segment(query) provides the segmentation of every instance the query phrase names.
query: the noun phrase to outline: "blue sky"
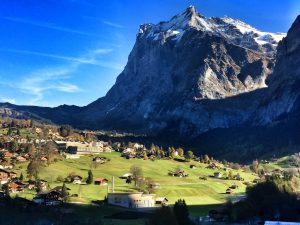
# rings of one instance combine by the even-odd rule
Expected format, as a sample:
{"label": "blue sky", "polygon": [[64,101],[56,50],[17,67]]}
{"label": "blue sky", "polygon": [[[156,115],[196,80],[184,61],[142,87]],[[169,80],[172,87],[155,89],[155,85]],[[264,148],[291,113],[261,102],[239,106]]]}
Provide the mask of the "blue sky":
{"label": "blue sky", "polygon": [[214,16],[221,17],[225,15],[242,20],[261,30],[275,32],[286,32],[300,11],[300,0],[294,0],[166,0],[42,0],[1,0],[0,10],[0,102],[8,101],[17,104],[48,106],[54,106],[65,104],[85,105],[104,95],[114,83],[117,76],[122,70],[126,64],[128,55],[134,44],[137,32],[140,24],[149,22],[154,23],[167,20],[184,10],[190,5],[195,5],[201,14],[209,17]]}

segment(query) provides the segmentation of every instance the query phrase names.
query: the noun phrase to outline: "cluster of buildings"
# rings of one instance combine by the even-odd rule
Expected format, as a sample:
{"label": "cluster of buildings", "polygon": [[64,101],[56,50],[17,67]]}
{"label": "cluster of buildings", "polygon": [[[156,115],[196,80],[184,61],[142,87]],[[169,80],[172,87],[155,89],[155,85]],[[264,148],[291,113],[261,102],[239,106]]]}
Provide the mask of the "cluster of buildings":
{"label": "cluster of buildings", "polygon": [[79,158],[81,154],[82,155],[86,155],[97,154],[104,152],[110,152],[114,149],[108,144],[108,142],[99,141],[85,142],[65,141],[55,141],[56,144],[58,148],[58,150],[64,154],[65,158]]}

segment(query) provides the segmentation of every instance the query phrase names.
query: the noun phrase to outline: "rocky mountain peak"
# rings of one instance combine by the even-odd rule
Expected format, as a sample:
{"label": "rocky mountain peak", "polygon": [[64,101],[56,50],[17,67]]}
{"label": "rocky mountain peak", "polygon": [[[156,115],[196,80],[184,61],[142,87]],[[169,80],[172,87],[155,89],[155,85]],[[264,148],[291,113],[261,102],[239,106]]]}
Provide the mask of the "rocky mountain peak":
{"label": "rocky mountain peak", "polygon": [[243,47],[267,54],[270,57],[275,57],[276,49],[278,42],[287,35],[283,33],[278,33],[264,32],[257,29],[248,24],[237,19],[234,19],[227,16],[220,18],[208,18],[199,14],[197,10],[194,6],[190,6],[184,11],[174,16],[168,21],[161,22],[157,24],[144,24],[140,26],[138,37],[141,38],[145,38],[160,42],[162,44],[166,43],[167,39],[179,43],[187,31],[191,29],[202,32],[221,37],[226,39],[226,41]]}

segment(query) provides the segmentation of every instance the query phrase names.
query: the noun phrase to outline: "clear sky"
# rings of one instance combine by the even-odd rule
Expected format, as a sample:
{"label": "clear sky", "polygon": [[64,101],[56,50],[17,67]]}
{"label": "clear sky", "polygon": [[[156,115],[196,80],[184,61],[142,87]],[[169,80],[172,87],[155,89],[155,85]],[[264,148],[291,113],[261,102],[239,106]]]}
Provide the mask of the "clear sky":
{"label": "clear sky", "polygon": [[195,5],[201,14],[208,17],[216,16],[221,17],[225,15],[242,20],[261,30],[275,32],[287,32],[291,24],[300,12],[300,0],[294,0],[13,0],[1,0],[0,11],[0,102],[8,101],[17,104],[52,106],[63,104],[85,105],[105,95],[127,62],[127,58],[134,44],[139,25],[143,23],[155,23],[168,20],[173,16],[184,10],[190,5]]}

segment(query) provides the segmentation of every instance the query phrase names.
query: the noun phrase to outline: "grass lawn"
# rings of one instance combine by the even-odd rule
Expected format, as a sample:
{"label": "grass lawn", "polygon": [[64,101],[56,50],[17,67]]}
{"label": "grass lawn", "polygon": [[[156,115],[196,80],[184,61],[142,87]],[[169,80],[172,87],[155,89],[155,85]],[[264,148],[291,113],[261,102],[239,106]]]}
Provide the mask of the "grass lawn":
{"label": "grass lawn", "polygon": [[[141,166],[145,177],[150,177],[156,182],[160,183],[161,188],[155,192],[157,197],[166,197],[171,205],[180,198],[185,199],[186,203],[191,206],[199,206],[220,204],[225,202],[228,195],[224,194],[225,190],[233,184],[237,184],[240,188],[234,191],[235,194],[240,194],[245,192],[245,185],[240,181],[211,178],[210,175],[217,171],[224,173],[226,171],[218,170],[208,169],[206,164],[195,162],[179,162],[171,160],[156,160],[154,161],[138,159],[132,159],[130,160],[120,157],[120,153],[113,152],[100,154],[110,159],[110,161],[100,165],[96,168],[92,168],[94,179],[98,177],[103,177],[111,180],[111,176],[115,176],[115,191],[119,192],[134,191],[133,184],[126,184],[124,180],[117,178],[130,171],[132,165]],[[90,169],[93,156],[83,156],[79,159],[70,159],[64,160],[54,163],[47,167],[44,167],[40,174],[40,178],[47,180],[51,188],[63,184],[55,180],[59,176],[66,177],[72,172],[83,177],[87,177],[88,170]],[[103,200],[107,192],[107,186],[84,185],[66,184],[71,189],[70,194],[76,194],[79,196],[71,198],[71,201],[78,202],[89,203],[93,200]],[[178,167],[190,175],[185,178],[174,177],[168,176],[168,172],[176,170]],[[234,174],[239,173],[247,181],[251,181],[257,177],[253,174],[234,170]],[[25,178],[27,163],[17,164],[15,171],[20,173],[22,172]],[[19,195],[30,199],[36,193],[27,191]],[[191,164],[197,165],[197,169],[190,169],[189,166]],[[193,210],[193,214],[197,215],[202,214],[200,211]],[[208,176],[207,180],[202,180],[198,178],[204,176]]]}

